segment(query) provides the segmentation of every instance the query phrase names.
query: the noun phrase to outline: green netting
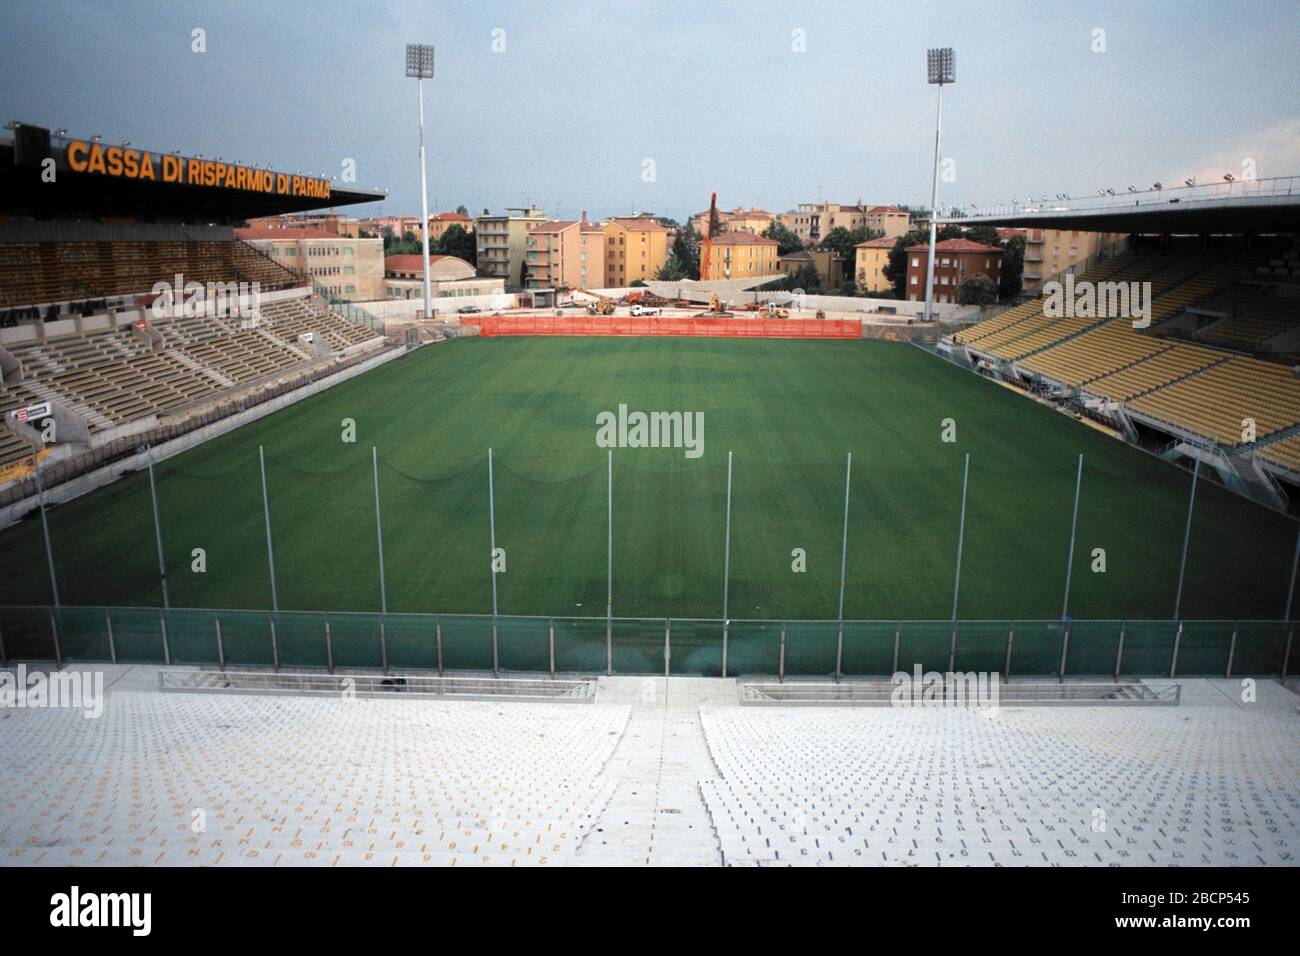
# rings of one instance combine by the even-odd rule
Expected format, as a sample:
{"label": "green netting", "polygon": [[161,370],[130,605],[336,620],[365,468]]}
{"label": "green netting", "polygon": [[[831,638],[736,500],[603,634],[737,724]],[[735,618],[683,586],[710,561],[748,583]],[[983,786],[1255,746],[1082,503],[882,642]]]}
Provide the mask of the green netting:
{"label": "green netting", "polygon": [[822,675],[833,676],[835,672],[839,630],[837,621],[790,621],[786,625],[785,677]]}
{"label": "green netting", "polygon": [[729,630],[728,659],[728,674],[737,676],[758,675],[774,675],[778,673],[780,664],[781,623],[772,621],[732,621]]}
{"label": "green netting", "polygon": [[331,637],[334,663],[336,668],[382,668],[381,633],[381,615],[368,613],[332,613],[329,617],[331,628]]}
{"label": "green netting", "polygon": [[1170,668],[1174,639],[1178,625],[1173,621],[1129,621],[1125,622],[1125,632],[1121,674],[1127,676],[1168,676]]}
{"label": "green netting", "polygon": [[160,663],[164,660],[161,611],[156,608],[112,608],[109,613],[118,661],[124,663]]}
{"label": "green netting", "polygon": [[[1232,675],[1277,675],[1281,673],[1289,628],[1285,622],[1261,621],[1242,621],[1237,626],[1237,638],[1233,654]],[[1293,648],[1293,657],[1297,651]]]}
{"label": "green netting", "polygon": [[421,670],[436,670],[438,666],[437,655],[437,616],[430,614],[389,614],[385,620],[385,630],[390,668]]}
{"label": "green netting", "polygon": [[59,614],[61,647],[63,658],[69,661],[106,662],[112,659],[108,636],[107,614],[104,608],[75,607],[62,609]]}
{"label": "green netting", "polygon": [[216,634],[217,613],[212,611],[172,608],[165,613],[168,641],[173,664],[207,664],[219,662]]}
{"label": "green netting", "polygon": [[1026,621],[1014,621],[1013,644],[1009,675],[1020,676],[1054,676],[1059,673],[1063,635],[1061,621]]}
{"label": "green netting", "polygon": [[498,651],[499,667],[506,671],[548,673],[550,665],[549,638],[549,620],[545,618],[500,616],[498,620]]}
{"label": "green netting", "polygon": [[50,607],[5,607],[0,610],[0,640],[3,644],[5,660],[10,661],[33,660],[54,660],[56,656],[53,635],[53,621]]}
{"label": "green netting", "polygon": [[282,667],[327,667],[329,662],[325,636],[327,615],[317,612],[291,612],[276,613],[276,632],[280,663]]}
{"label": "green netting", "polygon": [[[155,467],[161,530],[167,566],[169,595],[172,606],[203,608],[265,608],[272,605],[259,471],[256,448],[235,451],[207,443],[178,458],[158,463]],[[147,575],[158,578],[152,526],[134,531],[133,541],[143,533],[149,536],[137,546],[154,563]],[[146,485],[140,508],[149,511]],[[140,596],[130,600],[144,601],[147,594],[136,589]],[[126,603],[122,597],[113,603]]]}
{"label": "green netting", "polygon": [[490,615],[439,615],[442,638],[444,669],[451,670],[492,671],[492,619]]}
{"label": "green netting", "polygon": [[722,652],[723,626],[722,621],[690,619],[672,619],[670,626],[671,674],[710,676],[715,677],[722,676]]}
{"label": "green netting", "polygon": [[948,668],[952,631],[952,623],[947,621],[904,621],[901,625],[898,665],[898,670],[911,672],[919,665],[922,672],[931,671],[947,672]]}
{"label": "green netting", "polygon": [[1005,669],[1007,642],[1012,622],[1004,621],[958,621],[954,671],[999,674]]}
{"label": "green netting", "polygon": [[602,674],[606,672],[606,623],[603,619],[580,618],[555,618],[556,671],[565,673]]}
{"label": "green netting", "polygon": [[847,621],[844,626],[843,674],[848,675],[891,675],[893,671],[893,660],[895,641],[899,626],[894,622]]}
{"label": "green netting", "polygon": [[[612,645],[613,669],[616,674],[664,674],[664,656],[665,622],[661,619],[633,619],[629,620],[614,620],[612,627]],[[673,622],[673,649],[676,650],[676,622]]]}
{"label": "green netting", "polygon": [[274,661],[271,637],[271,612],[265,611],[222,610],[220,614],[224,654],[227,666],[270,666]]}
{"label": "green netting", "polygon": [[1230,621],[1189,621],[1184,623],[1181,637],[1179,641],[1176,674],[1180,676],[1225,676],[1227,667],[1229,650],[1234,624]]}
{"label": "green netting", "polygon": [[1085,621],[1073,620],[1070,625],[1070,636],[1065,675],[1079,677],[1113,676],[1116,669],[1120,633],[1123,621]]}

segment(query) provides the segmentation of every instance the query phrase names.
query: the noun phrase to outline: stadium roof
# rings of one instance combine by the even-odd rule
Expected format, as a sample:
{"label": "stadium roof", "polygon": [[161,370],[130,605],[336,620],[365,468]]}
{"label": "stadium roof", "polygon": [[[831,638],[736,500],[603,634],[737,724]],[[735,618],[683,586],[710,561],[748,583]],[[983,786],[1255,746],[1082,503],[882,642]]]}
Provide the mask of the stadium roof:
{"label": "stadium roof", "polygon": [[941,224],[1035,227],[1100,232],[1163,234],[1168,233],[1291,233],[1300,229],[1300,176],[1262,180],[1222,182],[1085,197],[1081,199],[1030,200],[974,210],[972,214],[938,218]]}
{"label": "stadium roof", "polygon": [[179,150],[166,153],[136,147],[70,138],[30,124],[19,124],[8,139],[0,139],[0,215],[46,219],[70,218],[227,224],[253,218],[383,200],[384,193],[339,188],[327,178],[264,169],[180,154]]}

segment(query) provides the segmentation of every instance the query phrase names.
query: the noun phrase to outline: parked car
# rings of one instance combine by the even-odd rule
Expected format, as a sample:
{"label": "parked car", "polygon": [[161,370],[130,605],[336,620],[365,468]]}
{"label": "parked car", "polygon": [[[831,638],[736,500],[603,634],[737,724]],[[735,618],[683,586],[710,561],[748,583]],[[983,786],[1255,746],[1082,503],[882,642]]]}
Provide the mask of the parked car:
{"label": "parked car", "polygon": [[479,307],[471,305],[467,305],[459,308],[458,311],[459,314],[476,314],[482,311]]}
{"label": "parked car", "polygon": [[630,315],[635,316],[661,315],[661,309],[653,307],[636,304],[631,307],[630,311]]}

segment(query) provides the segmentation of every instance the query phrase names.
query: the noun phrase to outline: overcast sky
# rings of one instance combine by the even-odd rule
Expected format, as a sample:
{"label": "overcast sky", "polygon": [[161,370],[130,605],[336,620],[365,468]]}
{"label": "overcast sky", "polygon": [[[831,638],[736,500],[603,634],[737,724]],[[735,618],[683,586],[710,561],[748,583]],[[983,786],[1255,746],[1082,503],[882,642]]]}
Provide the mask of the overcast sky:
{"label": "overcast sky", "polygon": [[[951,44],[957,54],[957,84],[945,89],[944,155],[955,159],[956,180],[943,186],[943,204],[995,201],[1219,176],[1253,159],[1259,177],[1300,174],[1300,2],[1160,2],[785,2],[702,0],[555,0],[376,2],[253,0],[248,2],[0,0],[0,97],[4,122],[14,119],[148,148],[335,176],[354,158],[359,186],[389,190],[385,203],[355,208],[359,214],[419,213],[416,82],[404,78],[404,44],[421,41],[437,47],[437,77],[426,84],[431,209],[499,209],[532,201],[554,217],[605,216],[646,209],[679,219],[706,207],[711,189],[724,207],[758,205],[777,212],[814,199],[928,204],[936,91],[925,83],[925,48]],[[206,53],[191,51],[195,28],[206,31]]]}

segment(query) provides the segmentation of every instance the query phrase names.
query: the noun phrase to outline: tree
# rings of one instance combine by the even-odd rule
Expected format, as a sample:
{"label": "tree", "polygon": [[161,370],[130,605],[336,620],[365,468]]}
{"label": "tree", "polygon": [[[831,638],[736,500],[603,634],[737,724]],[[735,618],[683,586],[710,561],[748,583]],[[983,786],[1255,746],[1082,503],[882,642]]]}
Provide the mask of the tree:
{"label": "tree", "polygon": [[431,253],[454,256],[462,259],[468,263],[477,266],[477,246],[475,236],[459,224],[453,224],[445,230],[443,234],[431,248]]}
{"label": "tree", "polygon": [[819,249],[831,252],[840,257],[850,275],[856,267],[856,245],[884,234],[869,229],[864,226],[851,230],[841,227],[836,227],[819,243]]}
{"label": "tree", "polygon": [[458,205],[455,211],[461,215],[468,216],[467,208],[463,205]]}
{"label": "tree", "polygon": [[675,252],[670,252],[663,266],[656,275],[656,279],[662,281],[678,281],[689,278],[693,279],[698,276],[698,266],[694,274],[690,273],[684,264],[678,258]]}
{"label": "tree", "polygon": [[997,301],[997,287],[992,280],[983,274],[976,274],[963,281],[958,288],[957,295],[958,303],[964,305],[982,305],[991,304]]}
{"label": "tree", "polygon": [[699,249],[701,237],[698,231],[688,223],[685,227],[678,228],[670,250],[670,259],[674,257],[685,275],[672,277],[674,278],[699,278]]}
{"label": "tree", "polygon": [[967,231],[965,237],[973,241],[998,248],[1002,248],[1002,239],[995,227],[986,225],[969,228]]}
{"label": "tree", "polygon": [[802,240],[791,230],[786,227],[774,218],[762,234],[764,237],[772,239],[778,243],[778,255],[782,256],[803,250]]}
{"label": "tree", "polygon": [[647,283],[641,279],[636,279],[630,283],[630,287],[634,288],[641,287],[646,287]]}
{"label": "tree", "polygon": [[822,289],[820,276],[816,270],[810,263],[799,267],[789,278],[789,290],[799,289],[808,294],[815,294],[820,293]]}
{"label": "tree", "polygon": [[1001,262],[998,287],[1000,298],[1007,299],[1020,295],[1023,285],[1023,274],[1025,243],[1025,236],[1014,236],[1004,244],[1004,252]]}

